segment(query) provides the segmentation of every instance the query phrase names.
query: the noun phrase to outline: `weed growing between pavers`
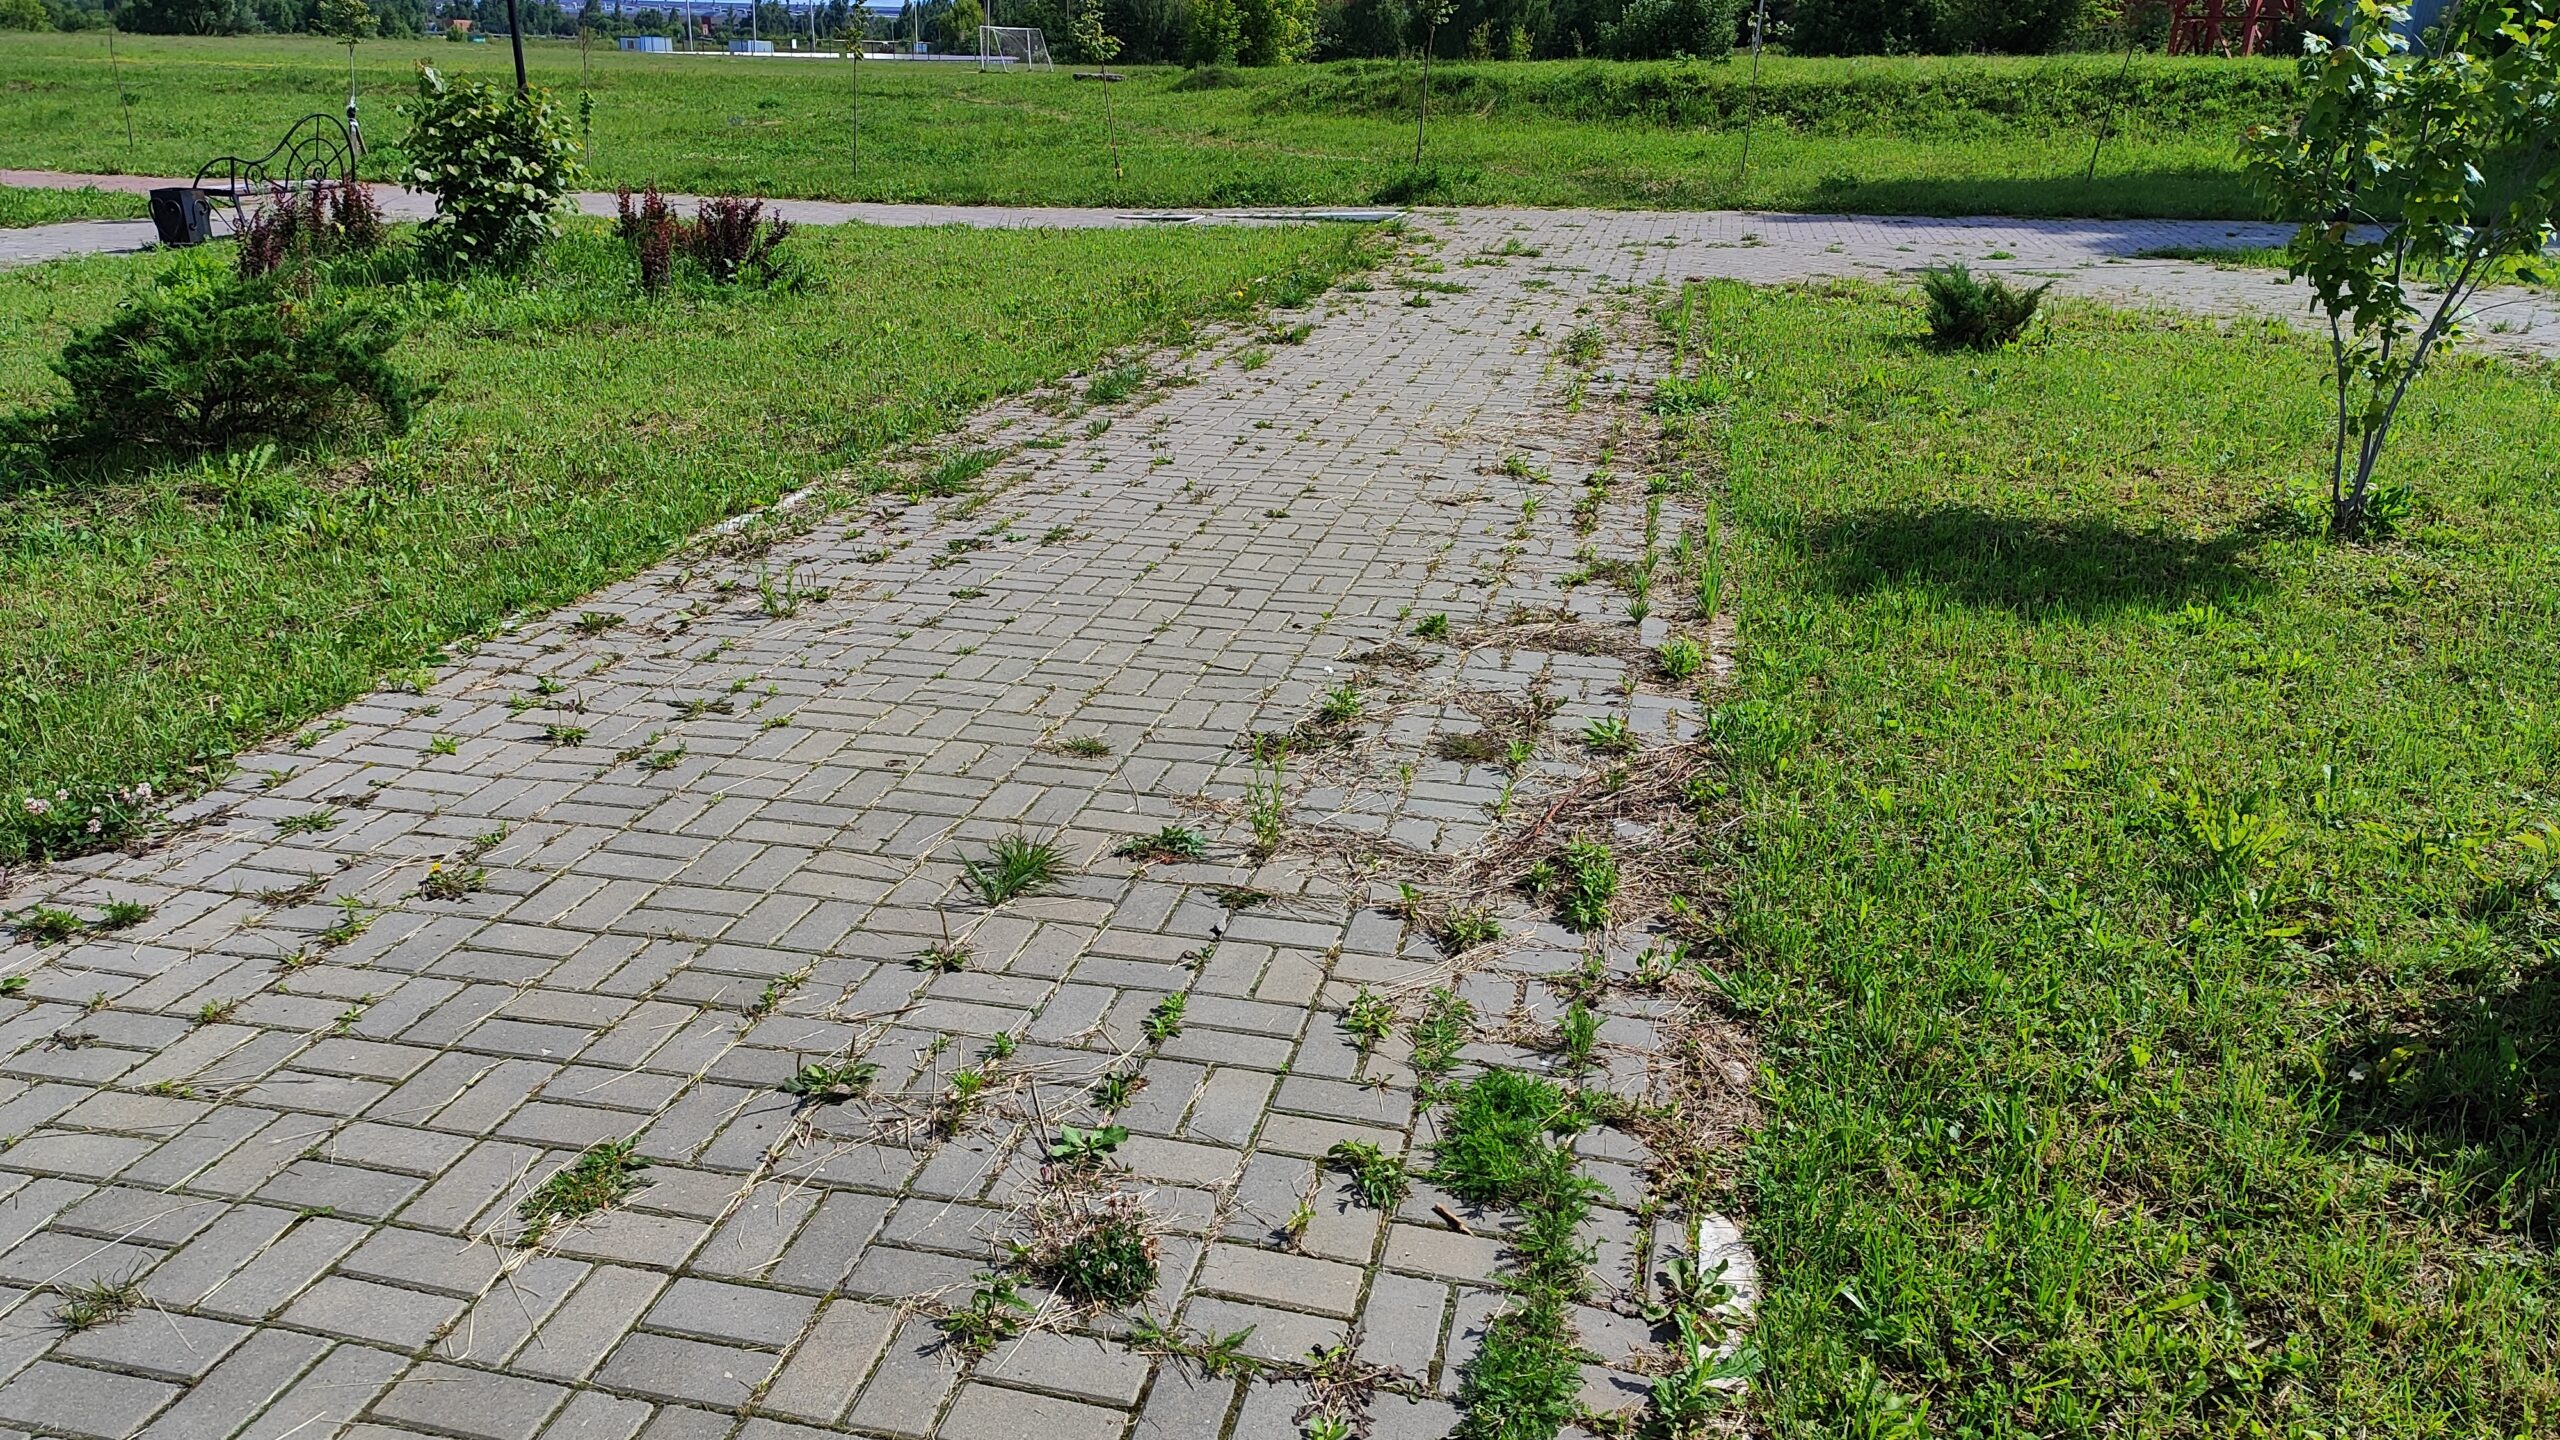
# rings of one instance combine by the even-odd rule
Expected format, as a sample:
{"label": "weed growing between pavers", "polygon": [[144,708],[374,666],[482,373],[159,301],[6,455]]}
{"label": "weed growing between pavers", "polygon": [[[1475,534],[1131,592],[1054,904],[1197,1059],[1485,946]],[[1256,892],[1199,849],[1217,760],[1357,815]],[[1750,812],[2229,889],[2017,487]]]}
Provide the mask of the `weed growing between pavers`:
{"label": "weed growing between pavers", "polygon": [[619,1206],[651,1182],[642,1174],[650,1163],[637,1154],[633,1139],[621,1139],[593,1146],[553,1173],[518,1204],[518,1215],[523,1227],[517,1242],[522,1247],[538,1246],[559,1229]]}
{"label": "weed growing between pavers", "polygon": [[783,1084],[785,1092],[813,1102],[835,1104],[869,1095],[880,1068],[877,1063],[866,1061],[848,1061],[840,1063],[813,1063],[805,1065]]}
{"label": "weed growing between pavers", "polygon": [[1073,1305],[1097,1309],[1124,1309],[1137,1304],[1151,1294],[1158,1279],[1158,1223],[1140,1196],[1127,1192],[1093,1193],[1070,1185],[1044,1189],[1023,1219],[1023,1237],[1011,1243],[1014,1262]]}
{"label": "weed growing between pavers", "polygon": [[1054,886],[1064,867],[1064,855],[1054,843],[1018,833],[999,838],[986,856],[963,860],[963,875],[982,903],[993,908],[1021,896],[1038,894]]}
{"label": "weed growing between pavers", "polygon": [[1168,825],[1151,834],[1132,837],[1114,849],[1116,855],[1145,862],[1198,861],[1208,854],[1207,838],[1188,826]]}
{"label": "weed growing between pavers", "polygon": [[1580,1413],[1581,1353],[1565,1310],[1583,1291],[1591,1250],[1577,1237],[1597,1186],[1579,1171],[1567,1139],[1586,1125],[1577,1100],[1555,1084],[1497,1067],[1460,1086],[1451,1099],[1431,1176],[1435,1182],[1470,1204],[1515,1208],[1521,1218],[1504,1284],[1512,1300],[1489,1324],[1480,1348],[1465,1374],[1458,1397],[1465,1414],[1456,1434],[1469,1440],[1545,1440]]}
{"label": "weed growing between pavers", "polygon": [[1402,1157],[1388,1154],[1376,1143],[1355,1140],[1338,1142],[1326,1154],[1326,1163],[1348,1176],[1354,1191],[1370,1209],[1391,1210],[1408,1189],[1408,1178]]}
{"label": "weed growing between pavers", "polygon": [[55,1322],[64,1334],[76,1334],[115,1323],[149,1301],[136,1275],[128,1275],[114,1280],[100,1279],[60,1287],[57,1292],[62,1297],[54,1312]]}

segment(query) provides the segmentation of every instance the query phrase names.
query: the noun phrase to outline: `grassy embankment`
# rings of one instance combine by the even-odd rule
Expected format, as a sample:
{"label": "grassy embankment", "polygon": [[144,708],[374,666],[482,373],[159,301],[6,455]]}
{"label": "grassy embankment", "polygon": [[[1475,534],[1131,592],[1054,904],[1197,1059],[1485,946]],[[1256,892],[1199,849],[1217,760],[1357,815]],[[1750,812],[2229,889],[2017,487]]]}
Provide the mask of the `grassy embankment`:
{"label": "grassy embankment", "polygon": [[[1744,63],[1539,63],[1435,66],[1427,200],[1477,204],[2073,215],[2248,216],[2259,212],[2237,165],[2238,132],[2281,111],[2291,72],[2282,62],[2145,58],[2121,82],[2115,57],[1767,60],[1748,183],[1737,180],[1749,74]],[[1057,74],[981,74],[967,67],[863,66],[861,173],[852,166],[853,79],[842,63],[624,54],[593,52],[594,183],[806,197],[974,203],[1178,205],[1370,202],[1409,194],[1414,67],[1372,61],[1236,72],[1231,88],[1183,89],[1180,70],[1139,70],[1113,88],[1128,179],[1115,182],[1102,141],[1102,86]],[[128,37],[120,43],[135,123],[128,148],[101,36],[0,34],[0,165],[89,172],[190,174],[209,155],[268,146],[295,117],[343,105],[345,52],[311,37],[200,39]],[[505,46],[379,41],[357,52],[373,175],[390,176],[402,123],[391,112],[418,61],[501,79],[509,63]],[[574,45],[549,41],[527,51],[536,80],[574,98],[583,64]],[[2100,124],[2113,128],[2094,181],[2083,179]]]}

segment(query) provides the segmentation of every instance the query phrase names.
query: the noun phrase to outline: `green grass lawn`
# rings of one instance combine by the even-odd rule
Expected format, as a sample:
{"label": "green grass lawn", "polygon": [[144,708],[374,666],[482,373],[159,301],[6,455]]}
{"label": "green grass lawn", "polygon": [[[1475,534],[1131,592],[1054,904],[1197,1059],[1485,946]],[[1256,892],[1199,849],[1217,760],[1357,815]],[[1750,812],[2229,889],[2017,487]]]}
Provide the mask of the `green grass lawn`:
{"label": "green grass lawn", "polygon": [[0,229],[17,228],[75,220],[140,218],[149,210],[144,196],[83,186],[75,189],[24,187],[0,185]]}
{"label": "green grass lawn", "polygon": [[2280,329],[2065,308],[2046,337],[1999,355],[1932,353],[1913,300],[1868,290],[1758,292],[1722,283],[1700,292],[1712,344],[1749,372],[1719,441],[1736,554],[1741,666],[1713,721],[1745,838],[1725,856],[1729,993],[1763,1034],[1765,1126],[1747,1156],[1746,1202],[1767,1277],[1765,1422],[1779,1436],[2525,1436],[2560,1424],[2560,970],[2560,497],[2560,371],[2459,358],[2417,390],[2384,471],[2419,497],[2408,534],[2364,547],[2332,544],[2295,519],[2286,488],[2324,465],[2321,360],[2309,341]]}
{"label": "green grass lawn", "polygon": [[[244,482],[214,460],[79,489],[27,490],[0,476],[0,794],[87,792],[149,780],[162,794],[202,783],[236,747],[284,730],[511,616],[560,605],[657,560],[706,525],[946,427],[994,397],[1036,386],[1208,318],[1316,289],[1366,257],[1368,232],[1349,227],[1110,232],[803,229],[788,244],[810,261],[808,289],[641,297],[618,241],[586,224],[529,277],[387,287],[418,327],[399,353],[405,368],[442,388],[405,438],[306,458]],[[130,288],[180,266],[228,264],[228,242],[180,255],[91,259],[0,272],[0,411],[47,401],[57,388],[46,364],[73,327],[94,323]]]}
{"label": "green grass lawn", "polygon": [[[2278,113],[2291,72],[2273,61],[2145,59],[2119,84],[2117,59],[2079,57],[1767,61],[1749,182],[1738,181],[1748,71],[1738,63],[1437,66],[1430,152],[1440,183],[1422,198],[1475,204],[1962,213],[2243,216],[2259,212],[2237,165],[2240,128]],[[1102,86],[1057,74],[981,74],[967,67],[862,66],[860,173],[854,167],[852,67],[838,63],[597,52],[591,56],[595,114],[591,166],[596,184],[868,200],[1137,205],[1367,203],[1402,192],[1412,154],[1412,68],[1379,61],[1247,71],[1236,88],[1179,90],[1180,70],[1139,70],[1111,89],[1122,127],[1127,180],[1115,180],[1102,145]],[[0,165],[91,172],[190,174],[214,154],[263,151],[299,115],[342,107],[347,75],[343,50],[313,37],[199,39],[131,37],[119,41],[134,128],[128,147],[101,34],[0,34]],[[418,60],[497,79],[509,72],[506,46],[378,41],[357,52],[372,175],[390,176],[403,123],[392,111]],[[583,63],[573,44],[531,45],[535,78],[575,100]],[[2093,181],[2084,177],[2103,116],[2114,130]]]}

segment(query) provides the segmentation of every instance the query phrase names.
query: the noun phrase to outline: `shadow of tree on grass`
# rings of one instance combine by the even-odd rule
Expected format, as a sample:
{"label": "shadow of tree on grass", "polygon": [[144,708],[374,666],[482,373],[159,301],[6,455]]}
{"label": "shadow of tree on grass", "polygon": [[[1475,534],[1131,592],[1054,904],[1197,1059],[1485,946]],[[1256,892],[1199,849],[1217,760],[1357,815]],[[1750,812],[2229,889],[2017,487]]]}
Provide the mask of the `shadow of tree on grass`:
{"label": "shadow of tree on grass", "polygon": [[1997,512],[1970,505],[1877,508],[1811,520],[1803,535],[1818,580],[1843,593],[1860,594],[1890,588],[1926,589],[1966,604],[2009,608],[2024,614],[2096,615],[2129,608],[2159,609],[2255,594],[2265,581],[2244,561],[2261,536],[2237,529],[2201,541],[2162,530],[2134,530],[2100,519],[2039,517]]}
{"label": "shadow of tree on grass", "polygon": [[2500,910],[2488,922],[2531,959],[2517,974],[2498,964],[2492,977],[2449,984],[2406,1012],[2373,1018],[2338,1039],[2324,1067],[2337,1145],[2365,1145],[2429,1175],[2436,1208],[2549,1244],[2560,1235],[2560,879],[2533,888],[2493,885],[2476,906]]}

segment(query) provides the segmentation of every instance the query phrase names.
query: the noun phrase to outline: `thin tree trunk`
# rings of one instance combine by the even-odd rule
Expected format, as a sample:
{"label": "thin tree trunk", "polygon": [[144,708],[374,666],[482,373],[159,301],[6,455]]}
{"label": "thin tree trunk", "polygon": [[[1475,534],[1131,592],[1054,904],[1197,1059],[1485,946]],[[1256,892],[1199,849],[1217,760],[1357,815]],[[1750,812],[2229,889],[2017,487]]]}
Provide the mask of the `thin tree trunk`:
{"label": "thin tree trunk", "polygon": [[1423,164],[1425,133],[1427,124],[1429,89],[1429,71],[1433,48],[1436,43],[1436,25],[1426,29],[1426,45],[1422,58],[1419,102],[1417,112],[1417,126],[1414,165],[1417,169]]}
{"label": "thin tree trunk", "polygon": [[2390,429],[2411,385],[2431,358],[2432,349],[2450,327],[2454,313],[2465,291],[2471,286],[2487,247],[2475,241],[2472,252],[2449,284],[2434,313],[2418,334],[2410,357],[2375,423],[2361,436],[2355,478],[2343,504],[2356,529],[2362,526],[2372,477]]}

